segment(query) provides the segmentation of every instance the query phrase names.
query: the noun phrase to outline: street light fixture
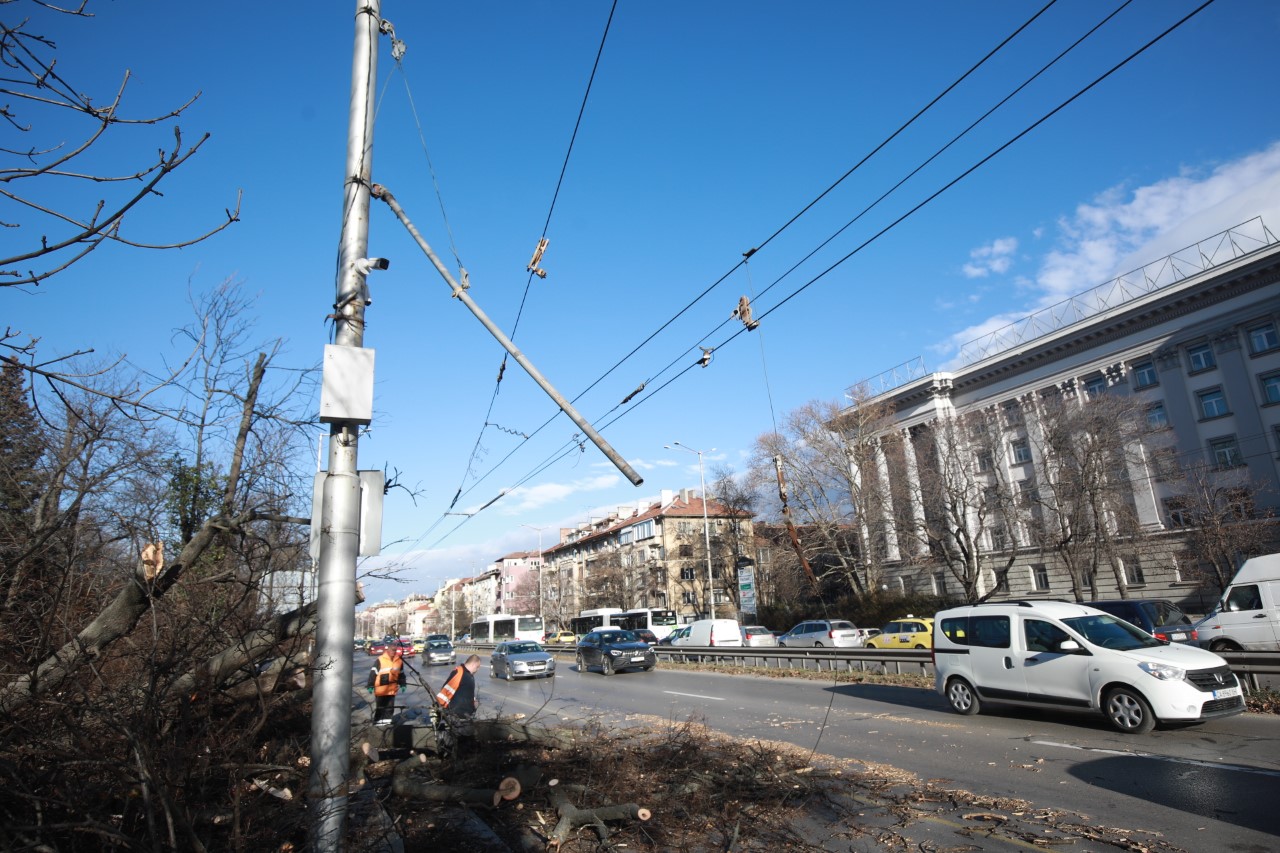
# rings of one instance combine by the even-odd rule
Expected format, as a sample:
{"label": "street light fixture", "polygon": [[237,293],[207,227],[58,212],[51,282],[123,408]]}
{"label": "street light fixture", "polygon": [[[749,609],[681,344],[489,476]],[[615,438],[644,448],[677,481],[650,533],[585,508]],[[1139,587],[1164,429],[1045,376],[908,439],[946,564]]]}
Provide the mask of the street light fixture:
{"label": "street light fixture", "polygon": [[[703,508],[704,530],[704,536],[707,558],[707,567],[708,587],[707,596],[708,618],[714,618],[714,587],[707,507],[707,497],[703,461],[703,451],[692,448],[682,444],[678,441],[674,441],[671,445],[664,445],[665,449],[679,449],[696,454],[698,459]],[[714,452],[716,448],[712,448],[709,452]]]}
{"label": "street light fixture", "polygon": [[520,526],[537,531],[538,535],[538,554],[539,558],[538,577],[539,616],[543,624],[544,635],[547,630],[545,618],[543,578],[543,572],[545,567],[542,549],[542,530],[549,529],[546,525],[541,527],[522,523]]}

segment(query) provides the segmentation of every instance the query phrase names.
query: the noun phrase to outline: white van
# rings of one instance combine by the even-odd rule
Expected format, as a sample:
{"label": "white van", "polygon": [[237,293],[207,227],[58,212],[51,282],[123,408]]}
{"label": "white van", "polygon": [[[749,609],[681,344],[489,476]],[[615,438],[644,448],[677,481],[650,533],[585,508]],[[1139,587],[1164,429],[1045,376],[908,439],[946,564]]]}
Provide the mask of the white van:
{"label": "white van", "polygon": [[1280,553],[1250,558],[1242,566],[1224,593],[1215,610],[1195,626],[1202,646],[1214,651],[1267,650],[1280,650]]}
{"label": "white van", "polygon": [[740,624],[734,619],[703,619],[692,622],[681,628],[670,644],[676,646],[719,647],[739,647],[743,646]]}
{"label": "white van", "polygon": [[1158,723],[1195,722],[1245,711],[1242,687],[1222,657],[1200,648],[1161,640],[1131,624],[1093,607],[1062,601],[1014,602],[965,606],[937,613],[934,624],[935,687],[957,714],[977,714],[985,702],[1103,713],[1114,728],[1123,733],[1146,733]]}

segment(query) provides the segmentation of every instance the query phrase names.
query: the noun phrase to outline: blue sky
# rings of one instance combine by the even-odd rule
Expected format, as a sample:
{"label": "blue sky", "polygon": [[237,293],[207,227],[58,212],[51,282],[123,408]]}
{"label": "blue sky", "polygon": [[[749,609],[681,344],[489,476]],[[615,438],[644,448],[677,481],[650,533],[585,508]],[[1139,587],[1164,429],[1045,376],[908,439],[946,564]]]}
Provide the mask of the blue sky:
{"label": "blue sky", "polygon": [[[981,333],[1257,215],[1280,230],[1280,117],[1271,103],[1280,65],[1280,6],[1268,0],[1219,0],[892,228],[893,222],[1032,125],[1200,4],[1191,0],[1133,0],[1095,34],[869,211],[872,203],[1122,3],[1060,0],[887,144],[877,147],[1021,26],[1039,7],[1021,2],[618,2],[555,205],[551,205],[612,2],[439,3],[383,1],[382,12],[408,47],[399,69],[382,41],[374,168],[450,268],[455,244],[477,302],[509,334],[528,284],[515,342],[646,479],[634,488],[592,447],[563,456],[577,430],[512,362],[482,433],[503,352],[449,291],[383,205],[372,208],[369,253],[391,258],[391,269],[374,277],[365,344],[378,350],[374,423],[359,447],[361,468],[393,468],[420,496],[389,495],[381,565],[399,565],[403,582],[369,581],[371,600],[433,591],[444,578],[468,575],[505,552],[554,542],[558,527],[699,482],[696,456],[663,449],[674,440],[706,451],[707,465],[743,466],[755,436],[809,399],[838,399],[849,386],[917,357],[938,370]],[[93,2],[94,20],[61,22],[31,6],[23,11],[58,40],[60,68],[109,90],[128,68],[127,108],[150,113],[201,93],[180,123],[188,139],[211,132],[202,150],[127,227],[139,238],[161,243],[218,223],[243,189],[242,222],[208,242],[170,253],[104,250],[32,294],[5,293],[5,324],[39,337],[46,357],[87,346],[154,367],[169,349],[169,330],[189,320],[189,296],[233,277],[257,296],[260,335],[287,339],[287,365],[316,365],[328,339],[345,154],[354,2]],[[761,329],[747,334],[729,315],[742,294],[751,294]],[[529,280],[525,267],[550,215],[544,279]],[[172,133],[142,130],[143,150],[172,145]],[[702,347],[716,348],[710,367],[689,369]],[[792,223],[786,224],[859,163],[858,168]],[[764,245],[743,268],[742,253]],[[642,382],[647,391],[618,406]]]}

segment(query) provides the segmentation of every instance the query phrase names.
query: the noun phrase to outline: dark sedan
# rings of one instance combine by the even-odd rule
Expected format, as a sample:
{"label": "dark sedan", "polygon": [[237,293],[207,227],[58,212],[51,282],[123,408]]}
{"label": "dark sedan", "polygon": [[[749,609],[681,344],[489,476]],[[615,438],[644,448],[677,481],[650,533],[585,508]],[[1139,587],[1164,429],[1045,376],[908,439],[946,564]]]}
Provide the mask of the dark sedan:
{"label": "dark sedan", "polygon": [[579,672],[584,672],[594,666],[599,666],[606,677],[622,670],[637,668],[650,672],[656,666],[657,658],[653,648],[631,631],[616,629],[591,631],[578,642],[576,659]]}

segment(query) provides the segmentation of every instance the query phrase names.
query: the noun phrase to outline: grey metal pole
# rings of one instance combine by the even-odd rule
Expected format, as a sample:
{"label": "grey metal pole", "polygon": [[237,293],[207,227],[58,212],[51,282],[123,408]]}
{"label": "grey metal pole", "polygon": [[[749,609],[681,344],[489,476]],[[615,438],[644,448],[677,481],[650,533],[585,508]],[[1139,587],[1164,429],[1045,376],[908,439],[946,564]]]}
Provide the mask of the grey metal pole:
{"label": "grey metal pole", "polygon": [[[347,787],[350,768],[351,694],[356,593],[355,571],[359,547],[360,486],[358,471],[358,429],[354,423],[333,423],[330,428],[327,471],[322,492],[317,601],[319,615],[313,664],[313,706],[311,736],[311,771],[308,794],[312,811],[313,848],[321,853],[337,853],[342,849],[347,809]],[[376,47],[380,23],[380,0],[356,0],[353,55],[342,222],[336,288],[335,345],[363,347],[365,301],[362,297],[365,274],[355,264],[367,255],[369,202],[372,171],[373,110],[377,60]]]}
{"label": "grey metal pole", "polygon": [[708,618],[714,618],[714,591],[712,562],[709,533],[709,523],[707,509],[707,498],[703,462],[703,451],[694,449],[682,444],[678,441],[674,441],[673,445],[689,452],[697,454],[700,474],[700,483],[702,494],[704,525],[704,536],[707,558],[708,588],[707,592]]}

